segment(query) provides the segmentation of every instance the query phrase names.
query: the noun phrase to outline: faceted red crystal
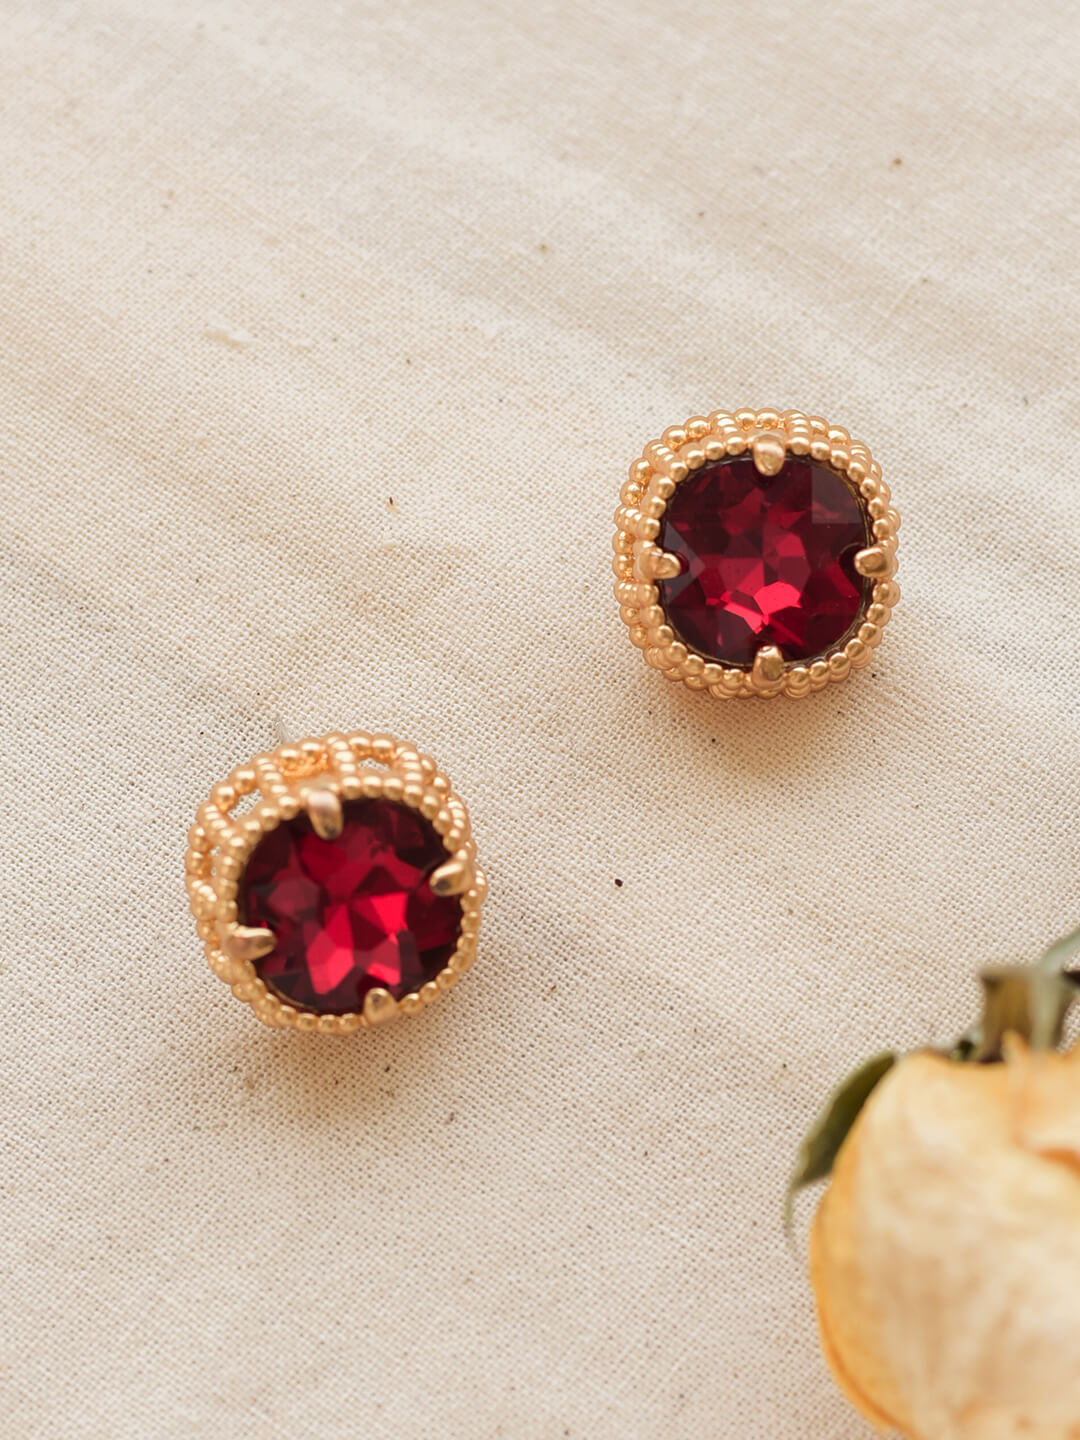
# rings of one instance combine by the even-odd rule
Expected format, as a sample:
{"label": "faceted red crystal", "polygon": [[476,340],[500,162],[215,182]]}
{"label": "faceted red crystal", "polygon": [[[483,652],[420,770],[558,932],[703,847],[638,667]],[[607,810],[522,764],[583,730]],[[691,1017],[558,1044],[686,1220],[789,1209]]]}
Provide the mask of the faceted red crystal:
{"label": "faceted red crystal", "polygon": [[436,897],[429,883],[431,873],[449,858],[438,834],[418,812],[390,801],[376,799],[347,802],[343,806],[344,827],[339,839],[321,840],[304,814],[278,826],[259,841],[246,865],[237,903],[242,923],[271,929],[277,941],[274,951],[256,963],[256,971],[268,986],[293,1005],[331,1015],[361,1011],[366,991],[382,986],[399,998],[435,978],[455,950],[461,926],[461,901],[456,897]]}
{"label": "faceted red crystal", "polygon": [[707,658],[734,666],[750,666],[759,647],[774,644],[790,662],[820,656],[845,638],[861,612],[869,583],[854,568],[854,555],[869,543],[868,524],[861,503],[850,486],[833,469],[807,458],[788,457],[777,476],[760,475],[750,454],[708,464],[681,483],[668,504],[658,544],[681,558],[684,573],[659,585],[660,601],[674,630],[687,645]]}

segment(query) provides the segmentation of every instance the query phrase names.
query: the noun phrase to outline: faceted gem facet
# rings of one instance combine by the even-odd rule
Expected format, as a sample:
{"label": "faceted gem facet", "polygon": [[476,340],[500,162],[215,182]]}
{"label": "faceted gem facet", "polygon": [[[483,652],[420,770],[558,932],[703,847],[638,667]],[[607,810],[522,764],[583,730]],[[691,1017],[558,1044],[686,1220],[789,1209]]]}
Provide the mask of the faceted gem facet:
{"label": "faceted gem facet", "polygon": [[845,639],[862,610],[870,583],[855,571],[854,555],[870,543],[867,519],[858,497],[841,476],[823,463],[789,455],[777,476],[760,475],[749,454],[706,465],[683,480],[668,503],[657,544],[680,557],[684,573],[659,585],[660,601],[678,638],[705,657],[733,666],[749,667],[761,645],[777,645],[788,662],[820,656]]}
{"label": "faceted gem facet", "polygon": [[431,873],[450,858],[438,834],[422,814],[381,798],[344,803],[342,835],[332,841],[319,838],[305,814],[281,824],[258,842],[245,868],[237,901],[242,924],[271,929],[277,942],[274,950],[255,964],[260,978],[290,1004],[330,1015],[362,1011],[366,992],[380,986],[399,998],[435,978],[455,951],[461,927],[461,900],[434,895],[429,882]]}

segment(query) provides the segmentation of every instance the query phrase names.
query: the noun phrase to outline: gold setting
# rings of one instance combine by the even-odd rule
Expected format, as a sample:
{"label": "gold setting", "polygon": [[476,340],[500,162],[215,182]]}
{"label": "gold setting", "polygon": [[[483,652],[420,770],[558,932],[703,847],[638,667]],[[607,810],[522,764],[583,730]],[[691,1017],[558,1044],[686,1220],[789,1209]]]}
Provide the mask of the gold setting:
{"label": "gold setting", "polygon": [[[455,984],[474,962],[486,881],[478,865],[466,807],[432,758],[387,734],[337,733],[282,745],[233,770],[226,780],[215,784],[189,832],[185,868],[190,906],[212,970],[268,1026],[342,1035],[418,1012]],[[368,991],[362,1014],[324,1015],[290,1005],[259,978],[253,963],[275,947],[271,931],[245,926],[238,922],[237,893],[248,858],[263,835],[305,810],[320,837],[331,839],[342,833],[342,802],[362,798],[385,798],[419,811],[440,835],[448,857],[431,878],[437,893],[461,897],[462,919],[457,948],[444,969],[430,982],[398,1000],[385,988]],[[249,796],[259,797],[246,814],[233,812]]]}
{"label": "gold setting", "polygon": [[[804,412],[748,409],[692,417],[647,446],[631,467],[615,517],[614,556],[615,595],[633,644],[642,651],[646,662],[669,679],[719,698],[787,696],[798,699],[847,678],[851,671],[868,666],[900,595],[895,576],[900,518],[879,467],[867,447],[842,428]],[[760,474],[778,475],[788,455],[808,456],[830,467],[848,484],[862,507],[872,541],[855,558],[857,572],[875,582],[848,637],[834,649],[811,661],[786,662],[776,646],[763,646],[748,669],[716,663],[679,640],[661,604],[657,581],[676,577],[682,571],[678,558],[657,545],[667,505],[680,483],[701,466],[749,451]]]}

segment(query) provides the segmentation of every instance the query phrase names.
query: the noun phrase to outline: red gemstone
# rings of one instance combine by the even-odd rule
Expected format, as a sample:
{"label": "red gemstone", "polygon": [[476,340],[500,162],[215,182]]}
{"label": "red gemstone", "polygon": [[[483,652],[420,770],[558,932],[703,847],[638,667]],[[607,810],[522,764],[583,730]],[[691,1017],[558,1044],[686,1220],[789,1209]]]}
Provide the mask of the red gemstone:
{"label": "red gemstone", "polygon": [[789,662],[822,655],[847,637],[863,608],[869,583],[855,571],[854,556],[869,543],[868,523],[859,499],[842,477],[827,466],[806,458],[788,457],[777,476],[760,475],[749,454],[709,464],[685,479],[669,501],[658,543],[682,559],[683,574],[660,584],[660,602],[680,639],[703,656],[733,666],[750,666],[761,645],[776,645]]}
{"label": "red gemstone", "polygon": [[393,802],[378,799],[347,802],[343,807],[344,826],[339,839],[321,840],[303,814],[266,834],[253,850],[241,882],[238,907],[242,923],[271,929],[277,941],[274,951],[256,963],[256,971],[268,986],[293,1005],[331,1015],[361,1011],[366,991],[381,986],[399,998],[435,978],[456,949],[461,923],[461,901],[455,897],[437,897],[430,888],[429,875],[449,857],[437,832],[418,812]]}

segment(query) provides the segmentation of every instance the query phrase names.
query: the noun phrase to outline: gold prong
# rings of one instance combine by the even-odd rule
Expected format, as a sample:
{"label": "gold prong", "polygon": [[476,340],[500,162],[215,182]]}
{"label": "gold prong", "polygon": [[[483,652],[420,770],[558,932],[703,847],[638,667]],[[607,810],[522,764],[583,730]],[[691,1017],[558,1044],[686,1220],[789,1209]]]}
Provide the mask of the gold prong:
{"label": "gold prong", "polygon": [[475,876],[474,867],[468,859],[455,857],[438,867],[432,874],[429,881],[432,891],[439,896],[452,896],[464,893],[472,888]]}
{"label": "gold prong", "polygon": [[682,571],[681,561],[677,555],[662,550],[654,542],[643,542],[637,552],[637,570],[644,580],[666,580],[678,577]]}
{"label": "gold prong", "polygon": [[229,959],[241,962],[252,962],[268,954],[275,948],[276,938],[268,928],[235,925],[218,925],[218,933],[222,949]]}
{"label": "gold prong", "polygon": [[376,987],[367,992],[364,1003],[363,1011],[365,1019],[372,1025],[379,1025],[395,1018],[398,1012],[398,1003],[389,991],[381,987]]}
{"label": "gold prong", "polygon": [[767,645],[759,648],[756,653],[751,672],[751,681],[755,688],[762,689],[774,687],[782,681],[785,669],[785,664],[781,649],[772,645]]}
{"label": "gold prong", "polygon": [[866,578],[883,579],[891,575],[896,570],[896,560],[891,552],[880,546],[873,546],[860,551],[855,555],[854,564],[858,573]]}
{"label": "gold prong", "polygon": [[782,468],[787,455],[786,447],[783,437],[774,431],[763,431],[752,439],[751,448],[754,465],[759,473],[766,476],[775,476]]}
{"label": "gold prong", "polygon": [[329,841],[337,839],[341,834],[343,827],[343,812],[340,798],[334,791],[323,787],[311,787],[304,792],[304,802],[314,830],[321,839]]}

